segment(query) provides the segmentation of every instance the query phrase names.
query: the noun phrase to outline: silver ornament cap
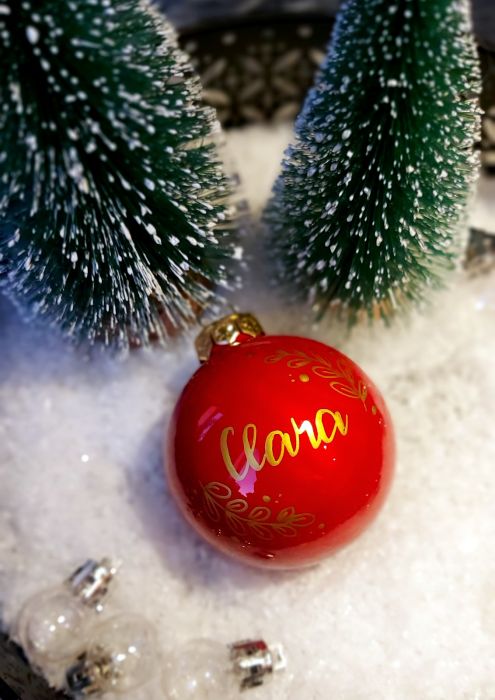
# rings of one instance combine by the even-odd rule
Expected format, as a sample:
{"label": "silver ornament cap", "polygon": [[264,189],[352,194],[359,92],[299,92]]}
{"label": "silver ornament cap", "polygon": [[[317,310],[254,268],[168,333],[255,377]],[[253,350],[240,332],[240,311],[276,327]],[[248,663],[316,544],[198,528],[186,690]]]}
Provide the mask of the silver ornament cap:
{"label": "silver ornament cap", "polygon": [[109,586],[117,571],[118,567],[111,562],[107,557],[99,561],[89,559],[83,564],[66,580],[66,584],[72,593],[81,600],[83,604],[95,608],[99,613],[103,607],[102,602],[108,591]]}
{"label": "silver ornament cap", "polygon": [[272,677],[273,673],[285,669],[287,665],[287,660],[282,645],[278,644],[269,647],[264,640],[241,640],[230,645],[230,659],[232,663],[234,672],[239,678],[241,690],[252,688],[262,685]]}

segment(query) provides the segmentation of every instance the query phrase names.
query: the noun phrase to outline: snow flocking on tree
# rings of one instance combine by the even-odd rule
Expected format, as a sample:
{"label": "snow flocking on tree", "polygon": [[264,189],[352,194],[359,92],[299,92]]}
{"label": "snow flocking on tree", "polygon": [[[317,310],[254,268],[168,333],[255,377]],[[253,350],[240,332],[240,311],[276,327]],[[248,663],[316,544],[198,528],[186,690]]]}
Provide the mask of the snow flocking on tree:
{"label": "snow flocking on tree", "polygon": [[229,201],[229,183],[219,162],[214,134],[218,127],[213,111],[201,104],[199,82],[178,46],[172,29],[146,2],[131,0],[0,0],[0,271],[3,288],[21,304],[58,325],[73,338],[127,346],[130,341],[147,343],[152,337],[164,338],[192,321],[214,296],[215,285],[229,285],[228,259],[240,255],[235,246]]}
{"label": "snow flocking on tree", "polygon": [[352,321],[363,310],[371,316],[389,317],[396,307],[423,298],[425,288],[436,284],[455,258],[455,244],[476,173],[477,159],[473,149],[480,124],[476,98],[479,92],[479,71],[465,3],[451,0],[348,0],[338,15],[328,53],[296,123],[296,140],[288,150],[265,217],[282,276],[298,296],[309,298],[320,316],[330,305],[347,311]]}

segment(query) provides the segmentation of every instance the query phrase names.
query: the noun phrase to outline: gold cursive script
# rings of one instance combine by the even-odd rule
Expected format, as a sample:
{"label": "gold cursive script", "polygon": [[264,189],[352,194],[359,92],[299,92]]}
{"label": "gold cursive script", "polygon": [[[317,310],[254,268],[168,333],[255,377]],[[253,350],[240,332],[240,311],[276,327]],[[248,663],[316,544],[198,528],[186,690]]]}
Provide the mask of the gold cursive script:
{"label": "gold cursive script", "polygon": [[[249,423],[244,426],[242,433],[242,442],[245,461],[243,467],[239,472],[232,460],[228,445],[229,437],[234,435],[234,427],[227,427],[222,431],[220,441],[221,453],[226,467],[230,475],[237,481],[243,481],[247,475],[250,468],[259,471],[268,463],[272,466],[278,466],[282,461],[286,453],[291,457],[295,457],[300,451],[300,437],[305,434],[313,449],[318,449],[321,444],[330,444],[338,433],[346,437],[348,430],[348,416],[342,417],[340,412],[322,408],[317,411],[313,424],[308,420],[304,420],[299,426],[294,418],[290,419],[292,434],[279,430],[273,430],[266,436],[263,455],[260,462],[255,455],[258,437],[258,431],[255,424]],[[331,424],[325,427],[323,418],[331,419]]]}

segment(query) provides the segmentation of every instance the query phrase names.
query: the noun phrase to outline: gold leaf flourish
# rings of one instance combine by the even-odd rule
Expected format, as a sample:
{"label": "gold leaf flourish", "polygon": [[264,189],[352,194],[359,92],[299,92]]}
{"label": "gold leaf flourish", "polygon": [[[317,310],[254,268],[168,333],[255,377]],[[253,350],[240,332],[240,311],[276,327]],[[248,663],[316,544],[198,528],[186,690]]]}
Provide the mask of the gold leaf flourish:
{"label": "gold leaf flourish", "polygon": [[296,351],[288,352],[284,350],[279,350],[274,354],[267,357],[264,361],[269,364],[274,364],[285,360],[288,368],[295,369],[299,369],[303,367],[307,367],[318,377],[329,380],[330,387],[340,394],[347,397],[361,400],[366,411],[367,386],[362,381],[357,379],[349,363],[342,359],[338,360],[334,365],[323,357],[317,354],[311,354],[300,351]]}
{"label": "gold leaf flourish", "polygon": [[264,540],[271,540],[275,534],[287,537],[296,537],[298,529],[311,526],[315,521],[315,516],[309,513],[297,513],[293,506],[286,507],[279,511],[274,520],[272,520],[272,510],[266,506],[255,506],[250,511],[247,500],[240,498],[232,498],[232,490],[226,485],[220,482],[211,482],[206,485],[202,485],[204,501],[207,514],[213,522],[220,523],[223,519],[232,531],[237,535],[254,535]]}

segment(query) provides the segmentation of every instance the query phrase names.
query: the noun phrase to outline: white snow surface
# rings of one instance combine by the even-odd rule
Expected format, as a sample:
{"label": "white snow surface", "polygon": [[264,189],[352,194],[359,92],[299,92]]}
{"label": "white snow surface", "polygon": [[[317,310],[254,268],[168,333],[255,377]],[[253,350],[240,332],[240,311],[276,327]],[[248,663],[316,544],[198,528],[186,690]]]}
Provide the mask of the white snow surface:
{"label": "white snow surface", "polygon": [[[495,696],[495,358],[495,275],[469,278],[461,271],[450,277],[448,290],[431,295],[431,305],[389,328],[380,325],[359,327],[350,334],[334,320],[313,328],[307,308],[288,308],[257,256],[236,304],[257,314],[268,332],[306,335],[337,346],[357,361],[382,389],[393,417],[398,441],[397,474],[388,502],[375,524],[354,543],[315,568],[289,573],[259,571],[227,559],[199,540],[175,509],[163,472],[162,444],[174,403],[197,364],[190,336],[179,341],[167,351],[157,348],[116,358],[102,351],[90,354],[70,347],[50,329],[26,324],[6,300],[0,302],[0,617],[10,629],[26,597],[59,581],[87,557],[111,556],[123,562],[109,613],[121,609],[141,613],[157,627],[161,654],[199,636],[226,642],[253,636],[284,644],[289,657],[288,671],[276,677],[271,687],[242,695],[248,700],[493,700]],[[228,134],[228,155],[244,178],[246,197],[257,217],[277,172],[289,130],[253,127]],[[164,700],[157,674],[146,686],[126,696],[135,700]],[[482,197],[494,197],[495,185],[481,187]],[[261,256],[257,241],[248,241],[248,252]]]}

